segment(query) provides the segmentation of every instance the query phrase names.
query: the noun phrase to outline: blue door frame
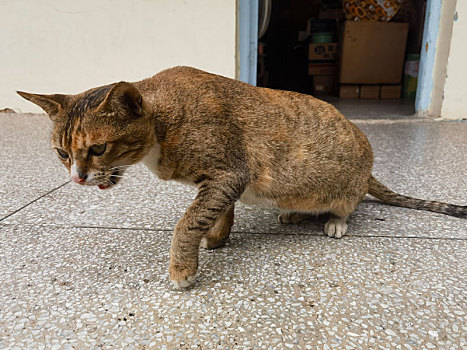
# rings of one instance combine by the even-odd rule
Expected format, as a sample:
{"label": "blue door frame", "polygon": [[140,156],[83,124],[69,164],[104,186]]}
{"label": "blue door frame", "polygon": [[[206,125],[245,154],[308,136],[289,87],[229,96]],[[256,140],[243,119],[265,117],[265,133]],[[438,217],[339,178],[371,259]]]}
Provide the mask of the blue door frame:
{"label": "blue door frame", "polygon": [[239,74],[238,79],[249,84],[256,85],[257,69],[258,32],[258,0],[238,0],[238,13],[237,22],[239,39],[238,42],[239,68]]}
{"label": "blue door frame", "polygon": [[435,66],[435,60],[439,27],[441,16],[441,0],[427,0],[421,52],[420,53],[420,63],[418,77],[417,91],[415,105],[416,112],[420,114],[424,114],[428,112],[432,101],[433,79],[434,79],[433,74]]}

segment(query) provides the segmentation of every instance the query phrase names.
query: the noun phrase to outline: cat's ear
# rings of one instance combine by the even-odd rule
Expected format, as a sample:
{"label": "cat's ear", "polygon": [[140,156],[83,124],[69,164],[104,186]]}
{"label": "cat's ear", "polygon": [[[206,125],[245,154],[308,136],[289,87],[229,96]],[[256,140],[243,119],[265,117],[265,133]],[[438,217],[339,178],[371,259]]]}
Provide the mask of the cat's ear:
{"label": "cat's ear", "polygon": [[98,108],[99,110],[109,109],[115,111],[122,111],[135,117],[139,117],[143,115],[143,101],[142,96],[138,89],[131,84],[127,82],[119,82],[109,91],[105,99]]}
{"label": "cat's ear", "polygon": [[52,95],[48,95],[34,94],[21,91],[16,91],[20,96],[34,103],[43,109],[49,116],[53,121],[54,118],[59,112],[63,107],[64,103],[65,103],[66,95],[56,94]]}

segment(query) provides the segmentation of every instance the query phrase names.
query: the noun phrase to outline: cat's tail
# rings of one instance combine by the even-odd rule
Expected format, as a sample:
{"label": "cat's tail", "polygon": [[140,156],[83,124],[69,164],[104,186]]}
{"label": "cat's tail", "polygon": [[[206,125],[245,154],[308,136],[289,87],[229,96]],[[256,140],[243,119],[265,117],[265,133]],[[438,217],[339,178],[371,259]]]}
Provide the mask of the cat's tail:
{"label": "cat's tail", "polygon": [[394,192],[381,183],[372,176],[371,176],[369,184],[369,189],[368,193],[386,203],[391,205],[420,210],[425,210],[462,218],[467,218],[467,206],[460,206],[441,202],[418,199],[402,195]]}

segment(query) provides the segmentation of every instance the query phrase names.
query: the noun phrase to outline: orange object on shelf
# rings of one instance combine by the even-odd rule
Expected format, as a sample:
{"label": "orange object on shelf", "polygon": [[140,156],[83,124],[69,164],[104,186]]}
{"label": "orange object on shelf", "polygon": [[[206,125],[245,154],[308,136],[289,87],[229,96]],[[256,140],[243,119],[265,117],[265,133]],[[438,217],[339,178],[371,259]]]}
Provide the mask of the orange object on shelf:
{"label": "orange object on shelf", "polygon": [[402,0],[344,0],[343,5],[344,11],[347,20],[373,22],[381,22],[390,21],[394,17],[401,7]]}

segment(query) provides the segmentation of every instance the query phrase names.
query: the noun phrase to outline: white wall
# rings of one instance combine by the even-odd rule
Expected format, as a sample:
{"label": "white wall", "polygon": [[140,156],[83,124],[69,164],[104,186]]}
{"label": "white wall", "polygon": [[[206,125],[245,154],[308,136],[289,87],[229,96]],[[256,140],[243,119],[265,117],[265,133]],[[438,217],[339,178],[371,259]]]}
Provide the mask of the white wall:
{"label": "white wall", "polygon": [[458,1],[456,5],[456,11],[454,18],[450,50],[447,67],[447,75],[444,90],[444,98],[442,102],[441,113],[441,118],[454,119],[467,118],[467,45],[465,44],[467,29],[467,0]]}
{"label": "white wall", "polygon": [[151,76],[165,68],[178,65],[188,65],[234,78],[236,71],[236,0],[134,0],[130,1],[98,0],[0,0],[0,7],[0,109],[8,107],[26,112],[43,112],[39,108],[16,95],[15,90],[43,93],[77,93],[92,87],[122,80],[135,81]]}

